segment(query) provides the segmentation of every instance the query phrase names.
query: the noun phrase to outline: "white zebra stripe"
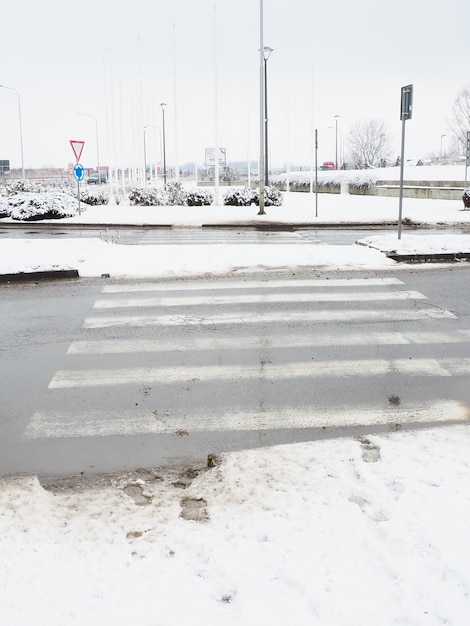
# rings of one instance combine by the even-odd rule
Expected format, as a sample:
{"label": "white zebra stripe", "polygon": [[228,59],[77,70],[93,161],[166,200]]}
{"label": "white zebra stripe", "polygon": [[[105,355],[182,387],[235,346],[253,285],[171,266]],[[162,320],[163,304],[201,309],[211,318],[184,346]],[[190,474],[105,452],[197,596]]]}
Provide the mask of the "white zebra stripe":
{"label": "white zebra stripe", "polygon": [[255,281],[201,281],[170,282],[150,283],[146,282],[142,283],[107,285],[103,287],[102,293],[123,293],[157,291],[180,291],[203,290],[242,289],[256,290],[263,289],[286,288],[292,289],[310,287],[323,287],[327,288],[340,287],[382,286],[399,285],[405,284],[400,279],[390,277],[382,278],[365,278],[337,279],[277,280]]}
{"label": "white zebra stripe", "polygon": [[179,416],[171,417],[159,416],[157,420],[153,413],[147,414],[126,412],[106,413],[89,411],[74,413],[62,411],[56,416],[43,412],[35,412],[22,437],[29,439],[39,439],[69,437],[115,436],[145,434],[175,434],[200,432],[270,430],[365,426],[396,424],[406,425],[412,423],[429,424],[433,423],[469,420],[469,409],[458,402],[439,400],[427,404],[411,405],[404,407],[357,407],[349,409],[342,407],[331,407],[324,409],[312,406],[275,409],[265,413],[247,411],[234,408],[218,414],[202,414],[192,413],[188,418]]}
{"label": "white zebra stripe", "polygon": [[177,335],[170,340],[113,340],[91,341],[75,341],[70,345],[67,354],[71,355],[88,354],[115,354],[223,350],[244,350],[265,348],[272,349],[282,348],[352,346],[428,344],[450,344],[470,342],[470,330],[460,330],[452,332],[421,332],[355,333],[347,334],[313,335],[254,336],[250,334],[246,337],[199,337],[183,338]]}
{"label": "white zebra stripe", "polygon": [[186,326],[191,325],[208,326],[233,324],[240,325],[253,325],[262,323],[303,322],[350,322],[365,321],[374,322],[409,321],[427,319],[457,319],[451,312],[432,307],[422,307],[418,310],[414,309],[395,309],[391,310],[373,309],[335,310],[292,312],[267,312],[256,314],[250,314],[243,312],[237,314],[229,313],[205,316],[179,314],[162,316],[150,315],[125,315],[90,317],[85,319],[83,327],[88,329],[93,328],[119,327],[126,326],[138,327],[149,326]]}
{"label": "white zebra stripe", "polygon": [[96,300],[93,309],[108,309],[142,307],[155,307],[162,306],[167,307],[186,306],[267,303],[285,303],[332,302],[364,302],[410,300],[419,300],[428,299],[422,294],[415,291],[397,291],[395,292],[376,292],[300,293],[289,294],[285,293],[253,294],[235,294],[223,296],[219,295],[205,296],[155,297],[145,298],[109,299]]}
{"label": "white zebra stripe", "polygon": [[116,386],[134,384],[162,384],[183,382],[189,380],[196,382],[229,381],[252,379],[273,380],[284,380],[300,378],[353,377],[366,376],[373,377],[389,375],[425,376],[446,377],[470,373],[470,358],[456,359],[416,359],[385,359],[314,361],[276,364],[264,363],[254,365],[179,367],[107,369],[85,370],[58,370],[49,385],[49,389]]}

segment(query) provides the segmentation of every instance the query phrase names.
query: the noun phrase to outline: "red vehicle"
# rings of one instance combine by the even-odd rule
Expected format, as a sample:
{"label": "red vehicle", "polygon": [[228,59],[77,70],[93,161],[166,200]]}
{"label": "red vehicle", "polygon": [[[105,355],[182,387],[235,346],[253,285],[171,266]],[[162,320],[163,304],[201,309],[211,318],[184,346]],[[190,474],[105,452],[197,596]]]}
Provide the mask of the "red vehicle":
{"label": "red vehicle", "polygon": [[335,163],[331,161],[327,161],[322,164],[319,169],[322,171],[333,170],[335,170]]}

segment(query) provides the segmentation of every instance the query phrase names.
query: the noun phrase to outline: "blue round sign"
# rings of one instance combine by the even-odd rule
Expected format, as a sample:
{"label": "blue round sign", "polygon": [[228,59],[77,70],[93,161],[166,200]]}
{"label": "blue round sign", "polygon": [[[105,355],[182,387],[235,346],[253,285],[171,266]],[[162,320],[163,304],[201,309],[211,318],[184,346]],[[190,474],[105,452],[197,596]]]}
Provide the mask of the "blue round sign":
{"label": "blue round sign", "polygon": [[85,171],[83,166],[79,163],[77,163],[74,167],[73,169],[74,175],[77,181],[79,182],[83,180],[84,179]]}

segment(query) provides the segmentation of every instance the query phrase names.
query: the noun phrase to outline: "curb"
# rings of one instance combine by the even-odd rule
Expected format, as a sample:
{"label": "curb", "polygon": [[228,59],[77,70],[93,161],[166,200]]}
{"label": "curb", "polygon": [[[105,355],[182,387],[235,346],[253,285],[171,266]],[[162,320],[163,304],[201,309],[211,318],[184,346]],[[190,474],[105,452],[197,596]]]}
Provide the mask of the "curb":
{"label": "curb", "polygon": [[25,272],[21,272],[17,273],[0,275],[0,284],[6,283],[35,281],[42,280],[71,279],[79,278],[78,270],[60,270],[54,271]]}
{"label": "curb", "polygon": [[[39,222],[1,222],[0,226],[13,229],[21,229],[40,230],[44,229],[59,230],[66,228],[77,230],[92,230],[137,229],[157,229],[194,228],[239,229],[276,230],[331,229],[389,230],[397,227],[397,221],[363,222],[333,222],[325,221],[316,223],[309,221],[302,222],[278,221],[268,219],[259,221],[255,220],[223,222],[205,222],[195,223],[191,222],[151,223],[147,222],[135,223],[81,223],[77,222],[69,223],[63,221],[51,223],[43,221]],[[429,223],[414,222],[410,224],[403,224],[403,230],[429,229]],[[444,226],[432,225],[443,230],[460,226],[467,226],[452,223]]]}
{"label": "curb", "polygon": [[470,253],[446,253],[424,254],[409,254],[409,255],[389,253],[385,253],[387,257],[397,262],[410,263],[432,263],[447,262],[470,261]]}

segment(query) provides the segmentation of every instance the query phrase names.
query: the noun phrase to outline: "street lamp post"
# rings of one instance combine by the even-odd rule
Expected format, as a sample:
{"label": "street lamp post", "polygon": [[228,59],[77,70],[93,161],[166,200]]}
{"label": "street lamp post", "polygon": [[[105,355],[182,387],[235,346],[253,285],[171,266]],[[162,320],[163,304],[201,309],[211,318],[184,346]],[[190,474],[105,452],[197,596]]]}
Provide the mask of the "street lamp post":
{"label": "street lamp post", "polygon": [[264,125],[265,131],[264,135],[265,151],[265,186],[269,186],[269,177],[268,154],[268,111],[267,84],[267,62],[270,56],[273,51],[273,49],[267,46],[263,46],[264,70]]}
{"label": "street lamp post", "polygon": [[260,43],[258,51],[259,51],[259,88],[260,92],[259,103],[260,122],[259,167],[259,208],[258,215],[265,215],[265,195],[264,174],[265,170],[264,166],[265,158],[265,144],[264,140],[265,126],[264,122],[265,114],[264,87],[265,89],[264,76],[264,52],[263,35],[264,27],[263,0],[259,0],[260,18]]}
{"label": "street lamp post", "polygon": [[97,161],[98,184],[101,185],[100,159],[99,154],[99,148],[98,127],[98,123],[97,118],[93,115],[85,113],[78,112],[77,114],[88,117],[94,119],[95,123],[95,135],[96,139]]}
{"label": "street lamp post", "polygon": [[338,120],[340,116],[336,115],[334,116],[335,120],[335,169],[338,170]]}
{"label": "street lamp post", "polygon": [[21,105],[19,92],[14,88],[3,85],[0,85],[0,89],[1,88],[7,89],[15,92],[17,96],[18,102],[19,122],[20,140],[21,162],[22,171],[22,175],[23,181],[25,178],[24,160],[23,151],[23,143],[22,122]]}
{"label": "street lamp post", "polygon": [[443,150],[443,141],[446,136],[446,134],[442,134],[441,137],[441,144],[440,153],[441,159],[442,159],[444,155]]}
{"label": "street lamp post", "polygon": [[144,126],[143,129],[143,141],[144,161],[144,185],[147,185],[147,160],[146,139],[146,126]]}
{"label": "street lamp post", "polygon": [[160,103],[160,104],[162,111],[162,123],[163,145],[163,173],[164,185],[166,186],[167,179],[166,176],[166,146],[165,123],[165,113],[166,103]]}

